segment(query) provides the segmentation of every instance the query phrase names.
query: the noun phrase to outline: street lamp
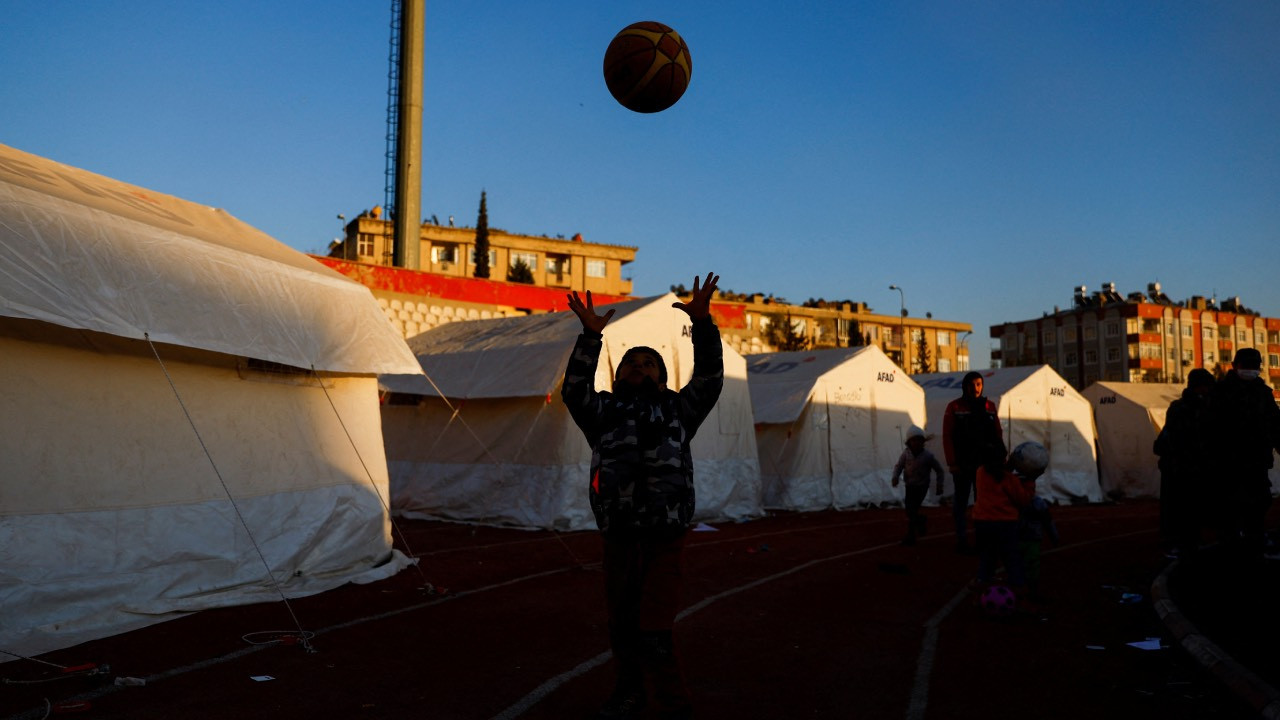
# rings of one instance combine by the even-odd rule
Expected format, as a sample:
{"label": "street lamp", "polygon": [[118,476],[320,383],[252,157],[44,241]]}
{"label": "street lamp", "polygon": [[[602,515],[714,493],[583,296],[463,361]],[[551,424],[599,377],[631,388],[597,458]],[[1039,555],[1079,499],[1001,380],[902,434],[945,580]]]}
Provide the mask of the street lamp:
{"label": "street lamp", "polygon": [[350,243],[346,242],[345,231],[345,214],[340,213],[335,217],[339,220],[343,233],[341,237],[341,241],[343,244],[343,251],[344,259],[351,260],[350,256]]}
{"label": "street lamp", "polygon": [[900,295],[900,341],[902,350],[903,364],[903,369],[910,374],[909,355],[909,350],[905,333],[905,318],[907,314],[905,306],[905,295],[903,289],[894,284],[890,284],[889,289],[898,291]]}
{"label": "street lamp", "polygon": [[969,354],[967,348],[967,338],[973,331],[967,331],[958,339],[957,346],[958,350],[963,349],[965,361],[964,367],[958,368],[960,370],[969,370]]}

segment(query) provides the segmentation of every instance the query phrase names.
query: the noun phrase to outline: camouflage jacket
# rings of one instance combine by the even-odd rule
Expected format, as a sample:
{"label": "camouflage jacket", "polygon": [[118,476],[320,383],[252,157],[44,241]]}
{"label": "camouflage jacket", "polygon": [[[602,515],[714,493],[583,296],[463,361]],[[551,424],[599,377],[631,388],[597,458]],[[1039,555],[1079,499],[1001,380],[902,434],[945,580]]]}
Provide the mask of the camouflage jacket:
{"label": "camouflage jacket", "polygon": [[686,528],[693,516],[695,501],[690,441],[717,401],[723,385],[723,358],[718,327],[709,319],[693,322],[694,370],[690,382],[678,392],[668,390],[645,393],[619,387],[616,392],[596,392],[594,382],[603,336],[585,331],[578,338],[566,369],[561,395],[573,419],[585,435],[592,450],[590,493],[590,503],[601,532],[614,528]]}

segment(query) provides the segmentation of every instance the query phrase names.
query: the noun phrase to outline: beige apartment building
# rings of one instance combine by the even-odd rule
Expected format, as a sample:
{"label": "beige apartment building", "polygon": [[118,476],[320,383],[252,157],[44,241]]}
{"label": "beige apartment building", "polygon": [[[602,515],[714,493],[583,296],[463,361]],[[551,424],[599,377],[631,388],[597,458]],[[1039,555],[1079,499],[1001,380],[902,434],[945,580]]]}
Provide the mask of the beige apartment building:
{"label": "beige apartment building", "polygon": [[[625,274],[625,266],[635,259],[637,249],[633,247],[586,242],[579,234],[570,239],[520,235],[490,228],[488,233],[490,277],[493,281],[506,281],[508,269],[521,260],[531,269],[535,286],[568,290],[591,291],[594,295],[629,296],[632,290],[632,282]],[[421,272],[470,279],[475,271],[475,228],[444,225],[427,222],[419,226]],[[392,223],[383,217],[379,206],[355,218],[346,225],[344,240],[331,245],[329,257],[367,264],[392,266]]]}
{"label": "beige apartment building", "polygon": [[1263,357],[1263,376],[1280,393],[1280,318],[1268,318],[1242,305],[1239,297],[1220,301],[1198,296],[1177,303],[1163,293],[1158,282],[1149,284],[1146,293],[1132,292],[1122,296],[1112,283],[1104,283],[1101,290],[1089,294],[1085,286],[1076,287],[1071,308],[1054,310],[1034,319],[991,326],[991,338],[1000,341],[991,358],[1005,366],[1048,364],[1079,390],[1099,381],[1183,383],[1189,370],[1202,367],[1219,375],[1229,369],[1236,350],[1245,347],[1257,348]]}
{"label": "beige apartment building", "polygon": [[[407,338],[448,322],[566,310],[565,292],[590,290],[600,303],[631,298],[632,284],[625,267],[636,258],[636,247],[586,242],[579,234],[570,239],[516,234],[489,228],[490,279],[475,278],[475,229],[428,222],[419,227],[421,269],[395,268],[390,240],[392,225],[377,206],[347,223],[343,240],[332,245],[328,256],[317,260],[369,287],[393,325]],[[718,293],[711,307],[724,338],[742,355],[777,350],[767,341],[770,324],[788,322],[807,348],[845,347],[856,333],[864,343],[880,346],[897,364],[909,363],[913,373],[920,369],[919,344],[922,337],[928,349],[930,371],[969,370],[968,338],[973,326],[965,323],[873,313],[864,303],[820,301],[793,306],[758,294],[747,296]],[[507,282],[507,270],[521,259],[532,270],[533,284]]]}
{"label": "beige apartment building", "polygon": [[719,293],[711,305],[723,337],[734,349],[743,354],[754,354],[779,350],[768,342],[770,325],[790,322],[794,335],[802,338],[806,349],[848,347],[853,336],[860,336],[862,345],[877,345],[896,363],[914,373],[922,371],[919,349],[922,337],[927,350],[928,370],[932,372],[947,372],[970,369],[968,338],[973,328],[969,323],[874,313],[865,303],[846,301],[833,302],[815,301],[800,305],[782,303],[758,294],[747,296],[727,296]]}

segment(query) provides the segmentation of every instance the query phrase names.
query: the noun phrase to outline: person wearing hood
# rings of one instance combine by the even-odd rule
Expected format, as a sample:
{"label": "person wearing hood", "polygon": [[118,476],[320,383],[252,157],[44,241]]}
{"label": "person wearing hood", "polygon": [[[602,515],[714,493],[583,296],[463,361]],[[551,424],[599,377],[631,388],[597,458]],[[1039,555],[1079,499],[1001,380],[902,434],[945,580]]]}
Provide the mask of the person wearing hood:
{"label": "person wearing hood", "polygon": [[1179,399],[1173,401],[1168,408],[1165,422],[1153,445],[1153,452],[1159,457],[1160,483],[1160,530],[1170,548],[1169,554],[1174,557],[1184,557],[1198,549],[1204,519],[1200,510],[1208,497],[1205,491],[1208,469],[1209,394],[1214,386],[1213,374],[1202,368],[1195,368],[1187,375],[1187,384]]}
{"label": "person wearing hood", "polygon": [[943,419],[943,441],[945,460],[953,479],[954,491],[952,508],[955,530],[957,552],[966,553],[972,552],[967,536],[966,514],[971,492],[975,490],[976,474],[987,458],[998,455],[1003,457],[1006,451],[996,405],[983,395],[984,383],[982,375],[975,371],[962,376],[962,396],[950,402],[945,409]]}
{"label": "person wearing hood", "polygon": [[709,272],[703,284],[695,277],[691,300],[672,304],[691,317],[694,364],[691,380],[678,392],[668,388],[666,365],[657,350],[642,346],[630,347],[619,361],[612,391],[596,391],[594,380],[603,342],[602,332],[616,310],[597,315],[589,290],[584,302],[576,291],[567,297],[569,306],[583,325],[567,366],[560,396],[591,448],[589,499],[603,541],[603,564],[610,644],[615,662],[615,689],[596,717],[634,718],[649,702],[646,684],[652,686],[655,705],[663,718],[691,717],[691,701],[679,669],[672,632],[680,601],[682,546],[695,509],[691,440],[716,403],[725,382],[720,334],[710,315],[710,302],[720,278]]}
{"label": "person wearing hood", "polygon": [[1273,465],[1274,451],[1280,450],[1280,411],[1271,388],[1261,377],[1261,353],[1253,348],[1241,348],[1235,354],[1230,371],[1214,385],[1208,398],[1213,457],[1221,459],[1215,468],[1221,504],[1217,513],[1218,536],[1230,544],[1239,544],[1246,555],[1259,557],[1264,551],[1266,514],[1271,502],[1269,471]]}

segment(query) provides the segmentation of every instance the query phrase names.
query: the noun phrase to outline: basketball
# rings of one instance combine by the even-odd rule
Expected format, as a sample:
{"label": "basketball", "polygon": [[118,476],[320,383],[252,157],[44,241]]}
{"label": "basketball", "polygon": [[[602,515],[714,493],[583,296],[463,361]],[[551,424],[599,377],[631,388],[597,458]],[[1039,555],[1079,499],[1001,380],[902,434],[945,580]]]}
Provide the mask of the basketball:
{"label": "basketball", "polygon": [[992,585],[982,594],[979,601],[982,609],[988,616],[997,617],[1007,617],[1014,612],[1016,605],[1016,596],[1010,588],[1002,585]]}
{"label": "basketball", "polygon": [[1042,474],[1049,464],[1049,455],[1047,449],[1039,443],[1033,441],[1029,441],[1020,444],[1014,449],[1009,458],[1010,465],[1020,475],[1025,478],[1037,478]]}
{"label": "basketball", "polygon": [[692,70],[691,58],[685,42],[677,32],[663,24],[651,20],[630,24],[614,37],[606,50],[603,66],[605,81],[610,93],[624,107],[639,113],[656,113],[671,107],[682,97],[690,82]]}

